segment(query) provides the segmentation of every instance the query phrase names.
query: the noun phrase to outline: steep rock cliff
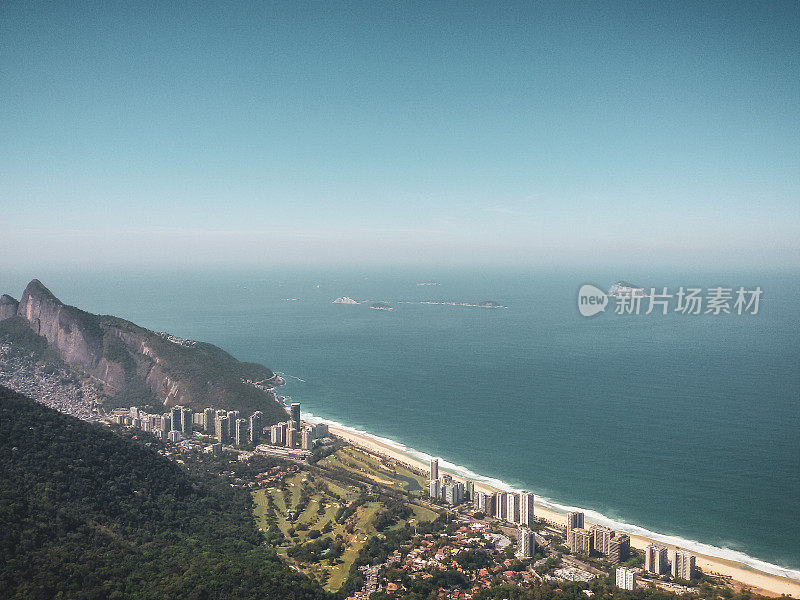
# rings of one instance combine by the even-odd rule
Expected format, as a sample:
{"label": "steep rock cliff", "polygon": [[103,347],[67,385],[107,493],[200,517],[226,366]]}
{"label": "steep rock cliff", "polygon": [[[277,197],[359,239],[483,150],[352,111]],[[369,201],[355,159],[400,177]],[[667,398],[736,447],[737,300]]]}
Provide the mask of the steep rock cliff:
{"label": "steep rock cliff", "polygon": [[[48,344],[68,366],[100,383],[114,404],[130,405],[151,403],[169,406],[180,404],[197,409],[208,407],[237,409],[245,411],[261,410],[269,423],[285,419],[285,410],[275,401],[274,394],[244,383],[244,379],[262,382],[281,382],[271,370],[261,365],[240,362],[216,346],[156,333],[117,317],[91,314],[63,303],[39,281],[34,279],[27,286],[18,304],[6,295],[0,302],[0,324],[22,321]],[[16,307],[16,319],[12,319],[11,307]]]}

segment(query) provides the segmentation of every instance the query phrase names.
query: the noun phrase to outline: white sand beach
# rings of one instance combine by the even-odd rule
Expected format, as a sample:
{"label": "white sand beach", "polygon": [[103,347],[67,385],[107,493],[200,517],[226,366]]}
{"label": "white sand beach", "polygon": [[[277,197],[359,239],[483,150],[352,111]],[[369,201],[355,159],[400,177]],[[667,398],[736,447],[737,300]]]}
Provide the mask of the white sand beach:
{"label": "white sand beach", "polygon": [[[729,577],[740,587],[747,587],[758,593],[771,596],[789,595],[800,599],[800,580],[793,579],[762,572],[738,562],[702,554],[692,550],[696,557],[697,566],[706,572]],[[361,433],[339,427],[329,426],[330,432],[339,437],[374,454],[387,457],[417,469],[428,470],[429,465],[388,444]],[[535,508],[537,517],[559,524],[565,523],[567,518],[564,514],[543,506],[537,502]],[[677,546],[637,535],[631,535],[631,546],[641,549],[652,543],[657,543],[667,546],[671,553]],[[476,488],[488,492],[494,492],[498,489],[483,483],[475,483]],[[464,480],[459,475],[453,474],[454,478]],[[592,524],[591,519],[586,519],[586,524]],[[440,466],[440,470],[447,471],[447,469]]]}

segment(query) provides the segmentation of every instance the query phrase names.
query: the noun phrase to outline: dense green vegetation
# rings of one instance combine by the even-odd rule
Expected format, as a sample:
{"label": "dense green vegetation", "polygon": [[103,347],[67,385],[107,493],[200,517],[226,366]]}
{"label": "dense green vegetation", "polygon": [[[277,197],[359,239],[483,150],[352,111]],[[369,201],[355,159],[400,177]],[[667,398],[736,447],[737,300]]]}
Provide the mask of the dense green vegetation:
{"label": "dense green vegetation", "polygon": [[146,445],[125,439],[113,432],[53,411],[0,387],[0,597],[7,599],[102,599],[126,598],[251,599],[260,598],[313,599],[326,597],[319,585],[301,574],[290,572],[265,544],[253,521],[250,493],[233,487],[220,478],[196,475],[163,457]]}

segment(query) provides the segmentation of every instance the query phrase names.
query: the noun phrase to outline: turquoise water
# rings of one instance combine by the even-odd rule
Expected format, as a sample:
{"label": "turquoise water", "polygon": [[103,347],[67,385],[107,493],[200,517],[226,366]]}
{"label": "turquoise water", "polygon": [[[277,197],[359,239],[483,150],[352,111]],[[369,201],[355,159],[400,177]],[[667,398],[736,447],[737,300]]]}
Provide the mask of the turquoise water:
{"label": "turquoise water", "polygon": [[[18,297],[28,279],[37,275],[60,299],[94,312],[116,314],[153,329],[216,343],[241,359],[261,362],[289,376],[284,392],[313,414],[363,429],[517,487],[531,490],[557,504],[591,509],[614,521],[723,548],[722,555],[742,559],[739,553],[791,569],[800,570],[800,410],[800,327],[797,302],[800,291],[798,273],[737,273],[494,271],[407,270],[162,273],[0,274],[0,290]],[[620,278],[645,286],[761,286],[765,293],[758,316],[580,316],[576,308],[577,288],[588,281],[605,288]],[[419,300],[497,301],[509,307],[497,310],[417,304]],[[340,295],[394,304],[392,312],[330,303]],[[437,287],[419,287],[416,282],[438,280]]]}

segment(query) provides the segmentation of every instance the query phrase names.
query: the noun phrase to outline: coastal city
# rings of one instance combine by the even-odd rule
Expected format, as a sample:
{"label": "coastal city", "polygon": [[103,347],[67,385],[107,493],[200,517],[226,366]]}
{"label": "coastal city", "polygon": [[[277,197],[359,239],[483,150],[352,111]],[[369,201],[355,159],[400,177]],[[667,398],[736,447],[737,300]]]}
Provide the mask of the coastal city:
{"label": "coastal city", "polygon": [[[235,477],[233,485],[245,486],[268,499],[271,529],[290,542],[288,558],[303,556],[320,542],[318,537],[298,537],[301,531],[332,531],[336,518],[322,526],[313,524],[320,518],[309,514],[312,523],[303,528],[307,510],[299,496],[295,506],[287,493],[287,485],[308,488],[311,472],[318,483],[330,478],[320,489],[349,486],[360,491],[350,499],[344,490],[330,503],[344,516],[341,540],[355,542],[364,502],[386,502],[384,495],[398,492],[385,475],[390,472],[399,478],[398,469],[406,469],[421,485],[406,498],[415,511],[427,510],[432,526],[411,518],[416,528],[432,528],[431,532],[414,534],[396,545],[382,562],[358,565],[357,554],[352,557],[356,570],[348,577],[362,583],[348,598],[352,600],[367,600],[375,593],[397,596],[411,588],[437,583],[442,597],[468,600],[479,591],[499,584],[525,588],[544,583],[589,585],[607,577],[621,590],[652,588],[679,594],[696,592],[699,585],[718,580],[698,570],[693,553],[653,543],[640,550],[632,549],[629,535],[598,524],[586,523],[584,512],[569,512],[562,520],[537,516],[533,492],[492,490],[474,481],[461,479],[439,469],[439,458],[431,458],[427,470],[344,443],[323,423],[310,424],[301,420],[300,403],[290,403],[287,421],[266,427],[258,410],[244,419],[239,412],[209,408],[196,412],[178,405],[163,414],[150,414],[136,407],[115,409],[102,419],[106,424],[149,433],[175,450],[166,454],[172,458],[193,453],[236,456],[236,463],[247,463],[257,456],[277,461],[270,469],[252,473],[249,481],[238,477],[235,471],[220,471],[220,476]],[[328,457],[319,462],[311,461],[313,448],[328,448]],[[345,479],[333,477],[332,460],[347,468]],[[297,567],[315,572],[316,566],[296,558]],[[272,494],[283,489],[280,510]],[[447,583],[440,574],[451,572]],[[333,570],[324,570],[326,582]],[[327,505],[320,500],[320,512]]]}
{"label": "coastal city", "polygon": [[[255,411],[246,419],[241,417],[240,411],[216,410],[210,407],[196,412],[189,408],[178,405],[171,407],[169,412],[161,414],[150,414],[137,407],[114,409],[101,421],[126,426],[150,433],[156,437],[174,443],[183,442],[186,446],[195,443],[212,442],[202,447],[204,451],[218,454],[225,445],[237,448],[253,447],[260,452],[286,458],[304,459],[309,457],[315,441],[328,437],[328,426],[322,423],[314,425],[302,424],[300,417],[300,403],[291,403],[288,421],[265,427],[262,422],[263,416],[260,411]],[[267,443],[259,444],[262,440]]]}
{"label": "coastal city", "polygon": [[[444,511],[459,525],[455,531],[426,534],[395,550],[394,558],[384,563],[359,567],[364,580],[363,589],[353,591],[352,599],[366,600],[371,592],[382,591],[390,595],[401,592],[399,572],[413,579],[430,580],[433,572],[454,568],[460,575],[461,598],[501,582],[507,585],[528,586],[536,582],[589,582],[609,575],[618,588],[631,591],[647,586],[684,595],[697,590],[697,585],[710,578],[697,568],[695,554],[653,543],[640,550],[632,549],[630,535],[598,524],[588,524],[582,511],[560,515],[537,516],[533,492],[499,490],[441,471],[438,458],[431,458],[425,470],[410,460],[404,463],[361,444],[357,450],[391,468],[405,467],[420,482],[412,496],[415,502],[430,509],[433,520]],[[165,453],[171,457],[194,453],[222,456],[229,453],[242,463],[259,456],[279,461],[280,465],[258,475],[249,485],[254,489],[280,484],[284,478],[296,476],[297,469],[308,469],[313,450],[329,447],[335,458],[347,451],[338,447],[344,441],[325,424],[302,421],[299,402],[289,404],[284,422],[265,426],[260,410],[244,416],[240,411],[209,408],[198,411],[177,404],[159,415],[136,406],[102,411],[101,394],[88,382],[13,353],[10,343],[0,348],[7,384],[62,412],[90,421],[145,432],[175,449]],[[472,571],[461,566],[459,556],[478,549],[487,553],[486,565]],[[351,473],[358,485],[376,486],[374,480],[358,480],[364,473]],[[263,390],[275,401],[281,401],[270,388]],[[718,580],[728,584],[731,579],[717,575]]]}

